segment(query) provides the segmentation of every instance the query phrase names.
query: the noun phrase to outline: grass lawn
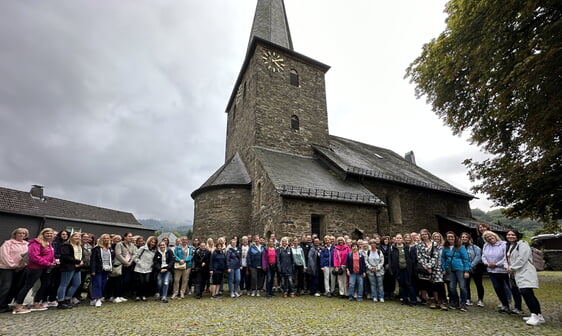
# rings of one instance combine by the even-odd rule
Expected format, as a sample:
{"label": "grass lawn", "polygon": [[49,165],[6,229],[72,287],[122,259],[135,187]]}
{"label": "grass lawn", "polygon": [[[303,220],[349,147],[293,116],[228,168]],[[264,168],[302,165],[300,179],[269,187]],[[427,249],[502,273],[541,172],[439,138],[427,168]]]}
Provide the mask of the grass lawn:
{"label": "grass lawn", "polygon": [[[85,306],[69,310],[51,309],[47,311],[18,315],[0,314],[0,335],[176,335],[338,335],[456,335],[562,335],[562,272],[539,272],[541,289],[536,290],[547,323],[534,327],[526,325],[520,316],[509,316],[497,312],[498,301],[489,280],[485,279],[485,308],[469,307],[469,312],[432,310],[423,306],[413,307],[403,306],[397,301],[388,301],[384,303],[374,303],[368,300],[353,302],[337,298],[315,297],[308,296],[284,299],[279,296],[270,299],[245,296],[235,299],[227,297],[217,300],[211,300],[207,293],[200,301],[190,296],[182,300],[174,300],[167,304],[153,301],[144,302],[106,303],[100,308]],[[524,311],[528,313],[527,307],[523,304]],[[477,293],[473,287],[473,296]]]}

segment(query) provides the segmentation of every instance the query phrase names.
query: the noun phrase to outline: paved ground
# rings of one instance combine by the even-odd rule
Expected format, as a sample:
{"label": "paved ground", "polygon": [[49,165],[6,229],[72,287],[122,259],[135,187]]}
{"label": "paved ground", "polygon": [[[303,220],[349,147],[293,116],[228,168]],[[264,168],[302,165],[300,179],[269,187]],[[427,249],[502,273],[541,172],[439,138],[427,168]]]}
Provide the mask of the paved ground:
{"label": "paved ground", "polygon": [[467,313],[456,311],[443,312],[421,307],[402,306],[397,300],[378,304],[371,301],[353,302],[337,298],[315,297],[308,296],[284,299],[278,296],[271,299],[245,296],[237,299],[225,298],[213,301],[206,295],[200,301],[190,297],[165,304],[153,301],[145,302],[107,303],[99,308],[84,306],[69,310],[51,309],[47,311],[18,315],[0,314],[0,335],[197,335],[271,335],[365,335],[369,334],[388,335],[474,335],[478,334],[495,335],[562,335],[562,272],[541,272],[541,288],[537,291],[547,322],[537,327],[527,326],[519,316],[508,316],[496,312],[497,300],[488,281],[484,308],[470,307]]}

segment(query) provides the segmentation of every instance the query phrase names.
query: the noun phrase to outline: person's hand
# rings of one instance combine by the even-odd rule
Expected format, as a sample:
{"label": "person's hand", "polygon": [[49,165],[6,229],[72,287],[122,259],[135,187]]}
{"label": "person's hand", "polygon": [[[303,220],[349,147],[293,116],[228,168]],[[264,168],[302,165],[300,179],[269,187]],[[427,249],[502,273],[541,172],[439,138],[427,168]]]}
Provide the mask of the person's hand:
{"label": "person's hand", "polygon": [[464,278],[467,279],[470,277],[470,273],[468,272],[464,272]]}

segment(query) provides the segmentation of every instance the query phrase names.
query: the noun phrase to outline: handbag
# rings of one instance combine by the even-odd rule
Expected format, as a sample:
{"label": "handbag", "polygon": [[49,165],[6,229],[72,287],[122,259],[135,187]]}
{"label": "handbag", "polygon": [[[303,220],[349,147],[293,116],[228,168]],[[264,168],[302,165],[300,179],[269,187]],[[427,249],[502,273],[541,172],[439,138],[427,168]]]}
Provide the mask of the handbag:
{"label": "handbag", "polygon": [[174,269],[179,270],[184,270],[186,269],[186,265],[188,265],[184,262],[185,263],[181,264],[178,262],[179,263],[174,263]]}
{"label": "handbag", "polygon": [[452,269],[452,262],[455,255],[456,251],[453,250],[453,255],[451,257],[450,263],[448,268],[447,268],[446,272],[443,277],[444,282],[450,282],[450,278]]}
{"label": "handbag", "polygon": [[122,275],[122,264],[118,265],[115,265],[113,266],[110,274],[109,273],[109,277],[117,277]]}
{"label": "handbag", "polygon": [[[344,269],[340,266],[339,266],[337,270],[336,269],[332,270],[332,274],[337,276],[338,275],[343,275],[344,271]],[[341,258],[340,254],[336,251],[334,252],[338,257],[339,262],[340,260],[340,264],[341,265]]]}

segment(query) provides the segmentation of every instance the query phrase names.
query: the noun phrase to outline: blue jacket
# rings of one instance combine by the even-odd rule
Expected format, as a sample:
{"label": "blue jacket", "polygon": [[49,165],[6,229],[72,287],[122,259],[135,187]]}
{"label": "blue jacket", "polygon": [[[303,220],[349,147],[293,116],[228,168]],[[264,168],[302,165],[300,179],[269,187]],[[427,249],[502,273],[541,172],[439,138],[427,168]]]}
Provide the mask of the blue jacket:
{"label": "blue jacket", "polygon": [[178,262],[181,260],[184,260],[187,268],[191,268],[192,266],[193,252],[193,248],[190,244],[188,247],[188,252],[186,257],[184,259],[184,254],[181,245],[179,245],[175,247],[174,252],[175,261]]}
{"label": "blue jacket", "polygon": [[264,248],[262,244],[258,250],[258,248],[255,244],[251,244],[250,247],[247,257],[247,261],[248,267],[257,268],[262,268],[262,254],[264,250]]}
{"label": "blue jacket", "polygon": [[227,265],[226,260],[226,256],[224,252],[222,250],[216,249],[211,255],[210,262],[210,266],[209,270],[214,272],[217,273],[223,273],[226,271]]}
{"label": "blue jacket", "polygon": [[471,269],[474,270],[477,265],[481,262],[481,250],[478,245],[472,244],[468,245],[470,246],[465,246],[467,250],[468,254],[468,257],[471,265]]}
{"label": "blue jacket", "polygon": [[333,245],[329,248],[326,247],[320,250],[320,266],[321,268],[326,267],[332,267],[333,265],[333,253],[334,245]]}
{"label": "blue jacket", "polygon": [[448,270],[453,271],[462,271],[467,272],[471,269],[471,265],[469,261],[467,250],[464,246],[461,246],[458,251],[455,248],[451,249],[448,247],[443,247],[441,258],[443,272]]}
{"label": "blue jacket", "polygon": [[239,269],[241,266],[241,252],[240,248],[235,248],[229,247],[226,254],[226,258],[227,268],[230,269]]}

